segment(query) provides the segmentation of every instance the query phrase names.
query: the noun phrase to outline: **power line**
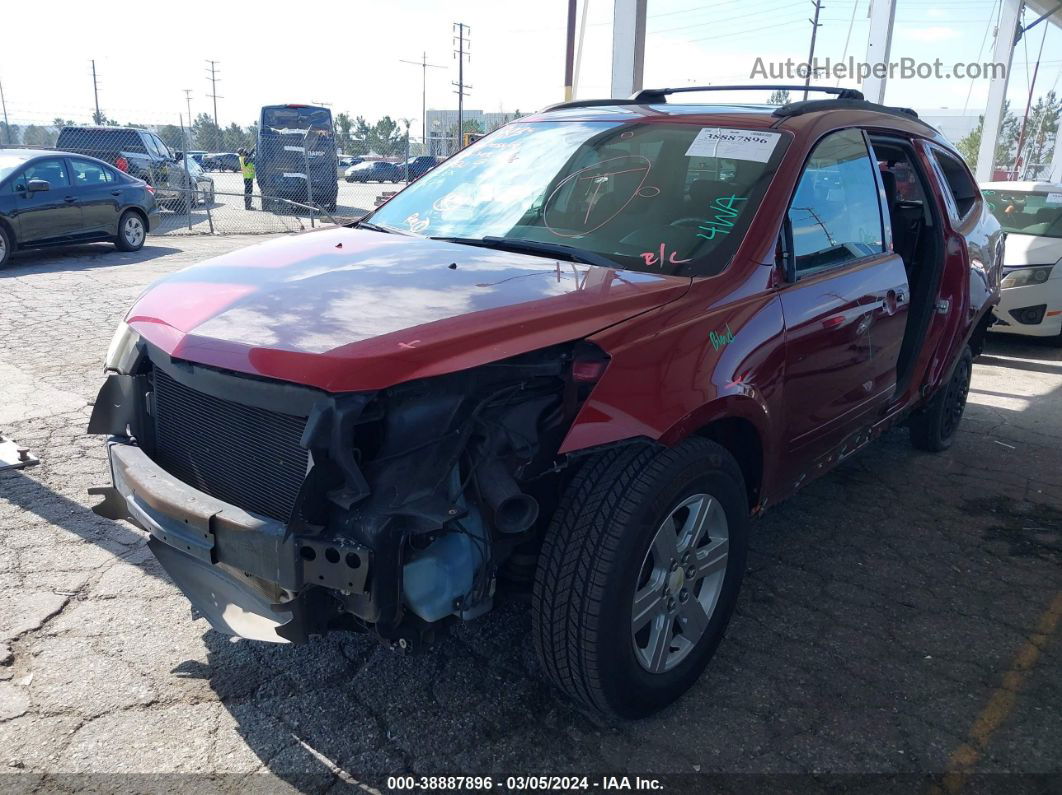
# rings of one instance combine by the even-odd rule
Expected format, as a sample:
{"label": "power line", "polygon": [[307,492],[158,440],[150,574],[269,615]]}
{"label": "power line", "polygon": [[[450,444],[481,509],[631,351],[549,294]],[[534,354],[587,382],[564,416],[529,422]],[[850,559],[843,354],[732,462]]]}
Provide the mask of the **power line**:
{"label": "power line", "polygon": [[418,62],[403,59],[399,59],[400,62],[422,67],[422,139],[427,146],[426,117],[426,80],[427,68],[445,68],[444,66],[431,64],[427,62],[426,51],[422,53],[422,60]]}
{"label": "power line", "polygon": [[211,92],[208,96],[213,99],[213,111],[215,127],[220,129],[217,110],[217,99],[224,98],[216,94],[216,83],[218,79],[216,75],[216,68],[219,61],[207,59],[205,60],[209,65],[209,70],[210,74],[209,78],[212,87]]}
{"label": "power line", "polygon": [[457,86],[458,104],[457,133],[457,148],[459,148],[463,137],[463,101],[466,93],[465,89],[472,87],[465,85],[463,74],[464,61],[466,57],[471,58],[466,45],[470,43],[466,36],[466,30],[470,35],[470,27],[462,23],[453,23],[453,27],[457,32],[455,39],[458,43],[458,49],[453,52],[458,61],[459,73],[458,83],[452,83]]}
{"label": "power line", "polygon": [[[852,14],[850,19],[841,60],[843,63],[847,57],[853,27],[856,15],[859,5],[859,0],[857,0],[853,5]],[[841,77],[838,75],[836,85],[840,86]]]}

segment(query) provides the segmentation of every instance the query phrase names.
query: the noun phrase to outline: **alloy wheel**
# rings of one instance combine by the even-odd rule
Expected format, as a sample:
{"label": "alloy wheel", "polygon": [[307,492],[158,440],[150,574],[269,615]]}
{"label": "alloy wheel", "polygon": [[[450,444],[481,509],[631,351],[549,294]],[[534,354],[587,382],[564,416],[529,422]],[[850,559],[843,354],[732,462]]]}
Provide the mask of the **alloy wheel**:
{"label": "alloy wheel", "polygon": [[718,500],[707,494],[699,493],[686,498],[670,511],[657,530],[644,559],[633,596],[631,630],[635,654],[642,667],[651,673],[662,673],[675,667],[692,651],[705,633],[720,596],[725,578],[729,551],[729,538],[726,514]]}

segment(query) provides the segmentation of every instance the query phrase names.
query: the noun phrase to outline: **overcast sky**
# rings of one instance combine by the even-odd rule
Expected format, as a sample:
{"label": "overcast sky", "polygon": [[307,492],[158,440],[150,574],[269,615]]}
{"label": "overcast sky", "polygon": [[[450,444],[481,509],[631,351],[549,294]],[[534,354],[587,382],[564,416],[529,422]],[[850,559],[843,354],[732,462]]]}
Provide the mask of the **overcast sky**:
{"label": "overcast sky", "polygon": [[[194,1],[134,4],[98,0],[5,3],[3,18],[7,34],[0,56],[0,75],[12,123],[49,122],[57,116],[87,121],[93,107],[90,59],[96,58],[102,111],[123,122],[174,123],[185,110],[184,88],[192,89],[192,114],[211,110],[205,58],[219,60],[218,113],[221,124],[253,122],[261,105],[288,102],[328,102],[334,110],[375,119],[385,114],[413,119],[414,130],[421,124],[421,70],[399,59],[417,60],[425,50],[430,62],[445,68],[428,70],[428,108],[455,107],[456,61],[452,54],[451,24],[459,20],[471,26],[471,60],[466,66],[466,80],[473,85],[465,106],[490,111],[529,111],[562,99],[566,0],[388,0],[234,3]],[[652,85],[747,82],[754,60],[806,59],[810,30],[811,0],[649,0],[645,84]],[[892,59],[940,57],[945,63],[990,60],[992,41],[985,28],[998,11],[998,0],[899,0]],[[889,82],[886,102],[908,106],[983,109],[988,80],[912,80]],[[837,59],[846,51],[861,60],[866,50],[868,0],[825,0],[817,53]],[[591,0],[579,96],[609,95],[612,0]],[[1046,24],[1042,24],[1017,46],[1010,84],[1011,105],[1021,112],[1029,78]],[[1058,88],[1062,61],[1062,30],[1049,29],[1035,94]]]}

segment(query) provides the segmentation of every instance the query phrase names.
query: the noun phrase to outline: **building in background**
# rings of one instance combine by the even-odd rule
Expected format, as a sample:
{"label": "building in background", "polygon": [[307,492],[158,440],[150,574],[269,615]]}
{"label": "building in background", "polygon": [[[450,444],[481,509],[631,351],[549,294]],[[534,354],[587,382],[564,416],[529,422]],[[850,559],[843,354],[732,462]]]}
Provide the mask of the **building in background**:
{"label": "building in background", "polygon": [[[457,109],[446,110],[428,109],[426,113],[426,126],[428,141],[428,153],[434,155],[449,155],[458,148],[458,143],[462,138],[457,129]],[[486,133],[498,128],[522,115],[519,111],[509,112],[486,112],[479,110],[466,108],[463,112],[463,132]]]}
{"label": "building in background", "polygon": [[978,127],[981,113],[978,109],[938,108],[915,109],[921,119],[936,128],[955,145]]}

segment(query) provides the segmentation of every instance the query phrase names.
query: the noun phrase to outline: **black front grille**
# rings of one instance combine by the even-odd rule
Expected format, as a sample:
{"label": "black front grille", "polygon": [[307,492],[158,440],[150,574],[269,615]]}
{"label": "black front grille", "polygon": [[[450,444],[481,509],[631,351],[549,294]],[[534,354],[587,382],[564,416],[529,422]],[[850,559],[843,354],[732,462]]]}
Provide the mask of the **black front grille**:
{"label": "black front grille", "polygon": [[182,481],[210,495],[249,511],[284,521],[290,518],[296,497],[307,472],[308,452],[299,445],[306,419],[224,400],[193,390],[155,368],[154,374],[155,424],[154,459],[162,468]]}

